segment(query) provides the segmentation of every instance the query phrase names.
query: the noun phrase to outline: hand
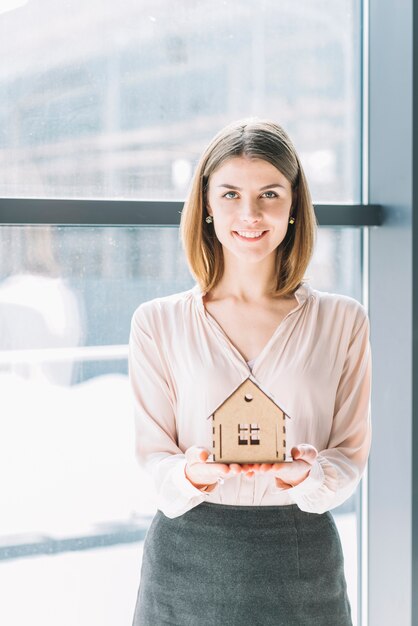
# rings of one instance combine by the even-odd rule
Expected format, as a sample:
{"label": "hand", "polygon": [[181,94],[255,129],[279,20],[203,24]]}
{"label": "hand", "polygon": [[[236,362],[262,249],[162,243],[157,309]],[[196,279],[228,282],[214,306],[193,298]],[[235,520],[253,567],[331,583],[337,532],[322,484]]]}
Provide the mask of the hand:
{"label": "hand", "polygon": [[300,444],[291,448],[291,454],[294,461],[269,464],[265,463],[261,464],[246,464],[242,466],[243,470],[247,473],[247,476],[253,475],[255,471],[267,472],[273,472],[275,476],[277,486],[284,489],[288,489],[297,485],[308,477],[310,470],[318,455],[318,451],[311,444]]}
{"label": "hand", "polygon": [[211,453],[207,449],[197,446],[192,446],[186,450],[185,455],[186,459],[185,474],[189,481],[198,489],[210,485],[206,491],[211,491],[216,487],[218,482],[223,481],[230,473],[235,474],[241,470],[239,464],[224,464],[220,463],[206,462]]}

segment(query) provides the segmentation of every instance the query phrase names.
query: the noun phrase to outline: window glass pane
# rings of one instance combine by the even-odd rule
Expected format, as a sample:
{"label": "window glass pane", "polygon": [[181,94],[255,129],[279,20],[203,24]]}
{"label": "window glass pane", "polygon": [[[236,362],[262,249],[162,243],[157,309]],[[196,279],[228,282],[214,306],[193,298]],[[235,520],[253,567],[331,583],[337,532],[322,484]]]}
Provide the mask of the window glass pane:
{"label": "window glass pane", "polygon": [[[133,227],[36,227],[2,227],[0,233],[0,476],[9,478],[2,482],[2,501],[7,503],[0,517],[0,547],[16,543],[16,535],[27,534],[35,543],[41,536],[62,539],[112,532],[155,512],[155,499],[151,481],[134,459],[133,420],[126,358],[131,314],[142,301],[188,289],[195,284],[186,266],[177,228]],[[32,586],[28,593],[37,596],[35,606],[29,602],[12,604],[16,622],[10,622],[6,603],[0,604],[0,623],[40,623],[47,626],[56,624],[56,612],[51,611],[50,622],[44,614],[51,601],[42,589],[53,589],[62,606],[68,602],[68,589],[63,581],[74,567],[79,581],[74,593],[80,603],[80,614],[67,624],[113,626],[116,607],[120,602],[120,617],[126,614],[125,602],[134,603],[139,574],[140,551],[137,543],[129,547],[109,548],[87,552],[30,559],[25,570],[25,559],[0,561],[0,587],[9,589],[8,598],[17,597],[25,583]],[[359,229],[320,229],[313,261],[306,274],[314,288],[361,298],[361,233]],[[347,581],[355,620],[356,592],[356,506],[353,498],[333,512],[340,530],[345,551]],[[110,592],[102,595],[100,619],[92,619],[98,589],[92,571],[107,559],[99,557],[103,550],[110,556],[107,562]],[[112,563],[120,563],[127,586],[126,594],[116,595],[122,570],[112,569]]]}
{"label": "window glass pane", "polygon": [[166,1],[124,2],[68,0],[64,3],[51,0],[16,1],[22,7],[0,13],[0,57],[7,60],[0,69],[0,197],[22,197],[184,199],[197,157],[212,135],[231,120],[251,115],[272,118],[288,131],[299,152],[316,202],[358,202],[359,198],[360,164],[360,0],[298,0],[261,0],[257,2]]}
{"label": "window glass pane", "polygon": [[33,626],[115,626],[131,626],[132,619],[139,581],[139,571],[143,546],[136,543],[88,551],[66,553],[0,562],[0,584],[2,592],[0,607],[0,615],[2,626],[23,626],[27,624]]}

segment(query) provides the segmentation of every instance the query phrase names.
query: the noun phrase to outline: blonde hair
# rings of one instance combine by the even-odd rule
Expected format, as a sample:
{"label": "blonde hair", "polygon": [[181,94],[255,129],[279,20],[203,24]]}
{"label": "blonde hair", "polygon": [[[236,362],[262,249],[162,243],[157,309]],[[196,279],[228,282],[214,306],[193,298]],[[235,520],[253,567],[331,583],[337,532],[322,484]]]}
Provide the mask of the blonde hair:
{"label": "blonde hair", "polygon": [[203,292],[208,292],[214,288],[223,275],[224,265],[222,245],[213,231],[213,225],[207,223],[206,199],[210,177],[215,170],[228,159],[241,156],[263,159],[277,168],[290,182],[292,189],[292,205],[291,214],[295,219],[295,223],[289,226],[284,239],[276,250],[276,287],[272,295],[277,297],[290,295],[300,286],[314,249],[317,223],[308,185],[299,158],[290,139],[281,126],[271,121],[252,117],[233,122],[219,131],[209,143],[200,158],[192,179],[189,193],[182,211],[180,225],[180,237],[189,268]]}

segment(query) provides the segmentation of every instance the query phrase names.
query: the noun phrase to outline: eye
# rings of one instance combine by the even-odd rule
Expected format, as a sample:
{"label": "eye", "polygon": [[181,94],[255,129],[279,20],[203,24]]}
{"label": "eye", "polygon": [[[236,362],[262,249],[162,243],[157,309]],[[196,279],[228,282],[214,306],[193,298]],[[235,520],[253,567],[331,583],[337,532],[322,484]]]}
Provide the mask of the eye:
{"label": "eye", "polygon": [[236,192],[232,191],[228,191],[230,192],[226,192],[222,197],[226,197],[224,198],[230,197],[230,194],[235,194],[235,196],[237,195]]}
{"label": "eye", "polygon": [[263,195],[268,194],[272,194],[273,195],[268,195],[265,197],[269,198],[273,198],[278,197],[278,193],[277,195],[274,191],[269,190],[271,191],[265,191]]}

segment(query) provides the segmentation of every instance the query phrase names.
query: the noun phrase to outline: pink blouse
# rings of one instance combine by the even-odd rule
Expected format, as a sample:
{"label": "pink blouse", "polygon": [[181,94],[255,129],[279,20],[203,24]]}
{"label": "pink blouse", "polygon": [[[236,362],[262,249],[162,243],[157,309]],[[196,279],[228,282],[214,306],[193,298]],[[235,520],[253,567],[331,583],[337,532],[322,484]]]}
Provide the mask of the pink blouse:
{"label": "pink blouse", "polygon": [[[322,513],[343,503],[355,490],[365,469],[371,445],[370,393],[371,389],[371,357],[368,316],[364,307],[352,297],[314,290],[306,281],[294,292],[298,303],[279,324],[251,367],[204,306],[201,291],[197,284],[188,290],[142,303],[133,314],[129,342],[129,371],[133,400],[137,460],[152,476],[157,494],[157,507],[169,518],[177,517],[204,501],[223,504],[260,506],[296,504],[302,511]],[[251,478],[241,474],[228,477],[211,492],[203,492],[193,486],[185,476],[185,451],[193,445],[211,448],[211,420],[206,419],[249,375],[280,404],[287,407],[291,420],[287,420],[287,448],[300,443],[310,443],[320,452],[307,478],[297,486],[289,489],[278,488],[272,473],[258,474]]]}

